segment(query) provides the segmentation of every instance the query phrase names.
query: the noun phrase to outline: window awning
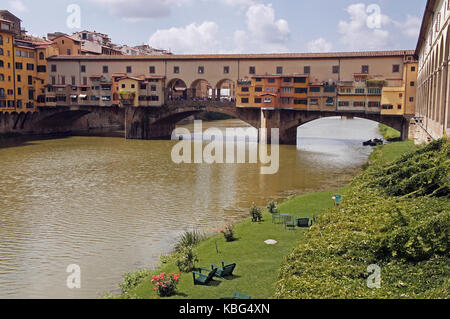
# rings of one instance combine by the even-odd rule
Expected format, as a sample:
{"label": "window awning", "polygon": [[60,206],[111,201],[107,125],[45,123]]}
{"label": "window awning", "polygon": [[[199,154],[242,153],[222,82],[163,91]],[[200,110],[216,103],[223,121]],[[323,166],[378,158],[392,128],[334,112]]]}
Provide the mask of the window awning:
{"label": "window awning", "polygon": [[76,95],[70,95],[70,98],[75,99],[79,96]]}
{"label": "window awning", "polygon": [[87,97],[88,96],[84,94],[80,94],[79,97],[83,99]]}

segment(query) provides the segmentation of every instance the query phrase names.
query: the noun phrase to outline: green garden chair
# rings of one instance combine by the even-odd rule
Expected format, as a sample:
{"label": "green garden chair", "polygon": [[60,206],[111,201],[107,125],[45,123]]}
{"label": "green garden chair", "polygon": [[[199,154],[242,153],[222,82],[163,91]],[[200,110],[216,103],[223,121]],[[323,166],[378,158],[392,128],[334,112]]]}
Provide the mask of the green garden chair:
{"label": "green garden chair", "polygon": [[284,225],[285,223],[285,230],[286,228],[290,230],[295,230],[296,225],[295,221],[293,217],[289,215],[290,216],[285,216]]}
{"label": "green garden chair", "polygon": [[251,297],[247,295],[242,294],[238,292],[234,292],[233,300],[234,299],[251,299]]}
{"label": "green garden chair", "polygon": [[273,214],[272,215],[272,223],[277,224],[281,224],[283,221],[283,215],[282,217],[279,213],[275,213]]}
{"label": "green garden chair", "polygon": [[[197,272],[193,271],[192,274],[193,272],[194,285],[208,285],[213,279],[217,271],[217,268],[212,269],[212,271],[209,270],[205,268],[199,268],[199,272]],[[203,274],[202,271],[204,271],[208,273],[208,275]]]}
{"label": "green garden chair", "polygon": [[309,228],[310,226],[310,219],[307,217],[303,218],[298,218],[297,221],[297,226],[303,228]]}
{"label": "green garden chair", "polygon": [[342,195],[337,194],[333,196],[333,198],[335,202],[335,206],[340,206],[340,205],[342,201]]}
{"label": "green garden chair", "polygon": [[215,276],[220,278],[222,279],[226,279],[223,277],[228,277],[233,275],[233,272],[236,266],[236,263],[229,263],[223,260],[222,261],[222,267],[217,266],[213,264],[211,266],[212,269],[216,268],[217,270]]}

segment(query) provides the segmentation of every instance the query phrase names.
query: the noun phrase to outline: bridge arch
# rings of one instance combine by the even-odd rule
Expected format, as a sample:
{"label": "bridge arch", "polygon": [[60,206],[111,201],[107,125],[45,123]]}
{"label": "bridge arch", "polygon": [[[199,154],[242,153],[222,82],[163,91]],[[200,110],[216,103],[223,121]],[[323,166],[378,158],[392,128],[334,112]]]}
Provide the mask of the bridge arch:
{"label": "bridge arch", "polygon": [[215,98],[215,95],[214,88],[210,83],[208,80],[201,78],[203,79],[197,79],[192,82],[190,88],[190,97],[195,100],[195,99],[204,100],[211,99],[211,100]]}
{"label": "bridge arch", "polygon": [[234,101],[236,97],[236,82],[228,78],[226,78],[217,82],[215,88],[216,92],[216,97],[219,99],[225,99],[230,101]]}
{"label": "bridge arch", "polygon": [[182,79],[178,78],[175,78],[170,80],[167,84],[166,89],[166,100],[171,101],[182,100],[186,100],[188,97],[188,88],[186,84]]}

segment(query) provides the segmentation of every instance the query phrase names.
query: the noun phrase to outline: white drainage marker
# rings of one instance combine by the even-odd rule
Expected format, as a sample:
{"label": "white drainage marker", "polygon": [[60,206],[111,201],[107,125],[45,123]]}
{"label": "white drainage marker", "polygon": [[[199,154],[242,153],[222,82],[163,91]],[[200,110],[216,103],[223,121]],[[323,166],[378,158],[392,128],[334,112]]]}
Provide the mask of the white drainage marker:
{"label": "white drainage marker", "polygon": [[276,240],[268,239],[270,240],[266,240],[265,243],[265,244],[270,245],[274,245],[278,243]]}

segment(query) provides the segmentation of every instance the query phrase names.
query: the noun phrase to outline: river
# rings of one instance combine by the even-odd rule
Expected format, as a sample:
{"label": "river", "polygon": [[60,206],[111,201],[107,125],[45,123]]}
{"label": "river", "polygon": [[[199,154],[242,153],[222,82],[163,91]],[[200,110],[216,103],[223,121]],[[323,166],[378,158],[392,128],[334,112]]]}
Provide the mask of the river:
{"label": "river", "polygon": [[[197,229],[213,232],[228,221],[245,217],[251,204],[264,205],[270,200],[284,198],[292,194],[334,189],[345,184],[356,174],[371,152],[371,148],[363,147],[361,142],[379,136],[377,123],[361,119],[345,120],[338,118],[329,118],[305,124],[299,131],[298,146],[280,146],[280,169],[276,175],[260,175],[260,164],[175,164],[171,159],[171,150],[177,141],[152,141],[126,140],[119,137],[85,136],[34,138],[12,138],[0,140],[0,298],[95,298],[108,291],[116,292],[125,272],[156,266],[162,253],[168,253],[177,238],[184,230]],[[81,267],[81,289],[68,289],[66,283],[67,276],[66,267],[74,263]],[[243,122],[236,120],[204,123],[204,129],[212,126],[221,128],[246,126]]]}

